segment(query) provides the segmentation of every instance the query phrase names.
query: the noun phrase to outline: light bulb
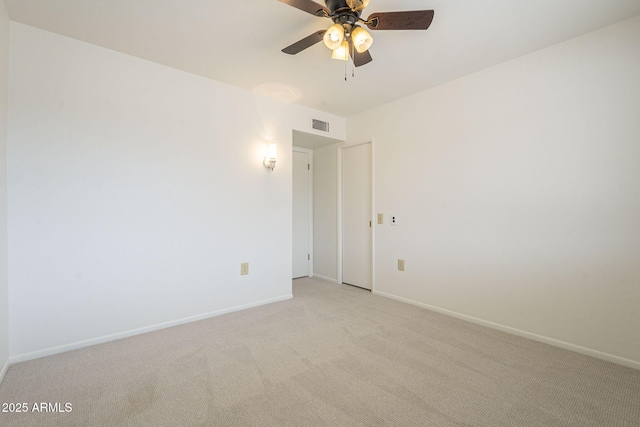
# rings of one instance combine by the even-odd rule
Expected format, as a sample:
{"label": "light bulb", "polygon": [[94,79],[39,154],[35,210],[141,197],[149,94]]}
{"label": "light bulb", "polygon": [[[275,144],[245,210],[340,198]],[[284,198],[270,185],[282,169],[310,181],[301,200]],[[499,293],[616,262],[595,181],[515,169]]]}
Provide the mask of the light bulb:
{"label": "light bulb", "polygon": [[323,37],[324,44],[330,49],[334,50],[340,46],[344,39],[344,27],[340,24],[334,24],[326,31]]}
{"label": "light bulb", "polygon": [[358,53],[362,53],[368,50],[373,43],[373,39],[371,35],[364,28],[360,27],[356,27],[352,32],[351,36],[355,49]]}

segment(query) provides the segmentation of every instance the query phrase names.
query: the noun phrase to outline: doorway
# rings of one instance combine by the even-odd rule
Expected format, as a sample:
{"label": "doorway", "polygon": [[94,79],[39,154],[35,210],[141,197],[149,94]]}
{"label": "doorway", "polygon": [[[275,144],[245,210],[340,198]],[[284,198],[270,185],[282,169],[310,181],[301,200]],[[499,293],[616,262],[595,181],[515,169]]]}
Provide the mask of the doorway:
{"label": "doorway", "polygon": [[341,149],[341,194],[342,216],[342,283],[372,290],[372,161],[371,142]]}
{"label": "doorway", "polygon": [[310,276],[311,268],[312,203],[311,176],[310,166],[312,161],[312,153],[310,150],[294,147],[293,152],[293,163],[292,167],[293,171],[292,183],[293,205],[293,242],[292,275],[293,279]]}

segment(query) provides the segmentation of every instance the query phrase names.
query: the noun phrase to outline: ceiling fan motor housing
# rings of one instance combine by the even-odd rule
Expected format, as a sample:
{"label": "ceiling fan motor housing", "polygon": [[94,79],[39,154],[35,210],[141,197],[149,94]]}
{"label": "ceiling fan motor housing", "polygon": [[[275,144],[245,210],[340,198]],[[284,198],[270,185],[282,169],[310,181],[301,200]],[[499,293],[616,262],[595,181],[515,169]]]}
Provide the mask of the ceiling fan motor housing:
{"label": "ceiling fan motor housing", "polygon": [[336,17],[351,16],[357,21],[361,14],[361,10],[354,10],[348,6],[345,0],[325,0],[325,4],[330,11],[330,16],[335,20]]}
{"label": "ceiling fan motor housing", "polygon": [[325,4],[330,11],[330,17],[334,23],[342,24],[348,32],[359,21],[361,12],[352,10],[347,4],[345,0],[325,0]]}
{"label": "ceiling fan motor housing", "polygon": [[325,4],[328,9],[330,10],[331,14],[333,14],[337,11],[341,9],[351,10],[350,9],[348,5],[347,6],[346,0],[325,0]]}

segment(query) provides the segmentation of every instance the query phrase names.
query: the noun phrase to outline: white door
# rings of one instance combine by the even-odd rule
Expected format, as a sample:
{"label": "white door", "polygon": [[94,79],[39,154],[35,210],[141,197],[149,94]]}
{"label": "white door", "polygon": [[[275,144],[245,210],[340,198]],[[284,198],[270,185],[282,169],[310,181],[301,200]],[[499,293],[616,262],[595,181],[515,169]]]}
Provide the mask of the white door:
{"label": "white door", "polygon": [[342,149],[342,197],[343,275],[342,279],[344,283],[368,289],[372,288],[372,243],[371,226],[372,216],[371,212],[372,198],[371,153],[371,144],[369,143]]}
{"label": "white door", "polygon": [[309,276],[310,238],[309,240],[310,218],[310,203],[309,180],[310,175],[309,164],[309,153],[294,151],[293,154],[293,273],[292,277],[295,278]]}

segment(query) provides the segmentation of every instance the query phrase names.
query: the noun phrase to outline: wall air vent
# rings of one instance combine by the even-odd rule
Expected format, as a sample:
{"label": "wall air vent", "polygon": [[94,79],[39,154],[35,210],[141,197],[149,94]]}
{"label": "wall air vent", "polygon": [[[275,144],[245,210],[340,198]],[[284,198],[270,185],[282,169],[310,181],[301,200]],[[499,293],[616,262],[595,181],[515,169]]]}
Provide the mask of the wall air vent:
{"label": "wall air vent", "polygon": [[325,132],[329,132],[329,123],[327,122],[316,119],[312,119],[312,127],[313,129]]}

